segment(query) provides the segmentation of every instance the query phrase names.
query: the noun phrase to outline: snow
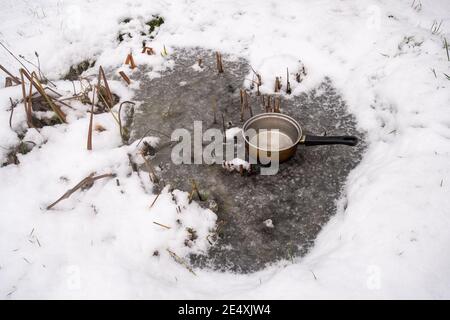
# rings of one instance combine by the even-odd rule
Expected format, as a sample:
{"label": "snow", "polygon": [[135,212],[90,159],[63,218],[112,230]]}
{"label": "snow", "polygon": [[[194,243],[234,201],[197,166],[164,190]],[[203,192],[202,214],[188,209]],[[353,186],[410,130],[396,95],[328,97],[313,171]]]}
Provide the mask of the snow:
{"label": "snow", "polygon": [[[323,228],[312,250],[304,257],[282,262],[249,276],[195,269],[196,277],[170,256],[166,248],[183,258],[190,252],[204,252],[208,246],[207,235],[214,227],[216,216],[193,202],[189,205],[186,192],[173,191],[183,213],[179,215],[171,194],[164,190],[153,206],[152,182],[129,171],[128,155],[137,145],[123,146],[113,118],[107,113],[95,116],[94,121],[107,129],[102,132],[94,131],[92,152],[86,150],[88,119],[85,106],[76,103],[73,110],[66,109],[69,123],[43,128],[39,133],[29,129],[23,140],[37,143],[32,151],[19,157],[20,164],[0,168],[0,297],[5,298],[424,298],[450,298],[450,257],[447,252],[450,241],[449,159],[450,145],[450,83],[443,73],[450,74],[442,37],[449,39],[450,5],[449,1],[423,0],[421,10],[412,9],[410,1],[280,1],[262,4],[257,1],[229,1],[212,4],[205,0],[167,2],[138,0],[125,2],[97,1],[22,1],[2,0],[0,41],[16,53],[34,61],[34,50],[39,53],[43,71],[50,79],[58,79],[68,71],[68,66],[94,57],[97,66],[85,74],[94,74],[99,64],[107,70],[124,70],[132,78],[133,71],[122,65],[131,51],[137,64],[149,66],[149,77],[159,76],[173,65],[169,54],[178,46],[200,46],[247,58],[262,76],[262,90],[271,91],[275,76],[286,77],[285,66],[292,74],[302,61],[309,75],[292,92],[298,94],[315,87],[325,76],[329,77],[347,102],[361,129],[367,132],[368,149],[361,163],[351,172],[335,217]],[[21,100],[20,87],[0,88],[0,156],[2,160],[19,139],[9,125],[9,98]],[[146,18],[158,13],[166,19],[151,45],[157,54],[152,56],[140,54],[143,37],[138,34]],[[99,174],[114,172],[121,185],[111,178],[99,179],[89,190],[79,191],[50,210],[44,208],[93,171]],[[23,104],[19,103],[14,111],[12,127],[15,131],[26,128]],[[0,49],[0,63],[14,73],[21,66],[5,51]],[[124,100],[132,98],[132,90],[117,79],[111,86]],[[199,236],[191,248],[183,243],[188,236],[187,228],[194,228]],[[124,30],[137,34],[118,45],[117,34]],[[58,89],[70,95],[72,83],[58,80]],[[430,29],[433,22],[443,20],[441,34],[433,34]],[[128,17],[133,18],[128,26],[119,22]],[[161,57],[165,45],[169,56]],[[0,84],[5,82],[4,74],[0,72]]]}

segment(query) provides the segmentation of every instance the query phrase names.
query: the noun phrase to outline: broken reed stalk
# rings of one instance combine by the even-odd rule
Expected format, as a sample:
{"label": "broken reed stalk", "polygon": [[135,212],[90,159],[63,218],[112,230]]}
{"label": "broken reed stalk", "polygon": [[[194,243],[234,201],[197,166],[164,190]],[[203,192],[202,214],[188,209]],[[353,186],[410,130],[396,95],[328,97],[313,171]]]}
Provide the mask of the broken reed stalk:
{"label": "broken reed stalk", "polygon": [[275,85],[274,92],[279,92],[281,88],[281,84],[280,79],[279,77],[276,77],[275,81]]}
{"label": "broken reed stalk", "polygon": [[[28,99],[27,114],[27,119],[31,119],[29,120],[33,123],[33,127],[34,125],[32,115],[32,97],[33,93],[32,91],[33,87],[31,83],[30,83]],[[33,72],[31,77],[36,76],[35,72]]]}
{"label": "broken reed stalk", "polygon": [[[120,128],[120,123],[118,118],[116,116],[112,111],[113,103],[112,93],[111,92],[103,69],[101,65],[99,68],[98,80],[97,85],[97,90],[98,94],[105,104],[108,110]],[[101,80],[103,79],[105,91],[106,91],[106,99],[103,95],[101,91]]]}
{"label": "broken reed stalk", "polygon": [[145,155],[142,152],[141,155],[143,159],[147,169],[149,172],[149,177],[152,183],[158,183],[159,181],[159,180],[154,169],[153,165],[151,164],[151,160],[147,159]]}
{"label": "broken reed stalk", "polygon": [[[20,73],[21,79],[21,86],[23,98],[24,107],[27,120],[27,124],[29,128],[32,128],[34,126],[33,123],[31,116],[28,111],[28,100],[29,100],[26,94],[25,83],[24,79],[24,75],[21,71]],[[31,87],[31,82],[30,85]]]}
{"label": "broken reed stalk", "polygon": [[13,82],[11,77],[6,77],[5,80],[5,88],[8,87],[9,87],[13,86]]}
{"label": "broken reed stalk", "polygon": [[257,79],[256,83],[257,87],[257,96],[260,96],[260,87],[262,84],[262,82],[261,75],[255,71],[253,67],[249,64],[250,67],[253,73],[256,77]]}
{"label": "broken reed stalk", "polygon": [[93,95],[91,107],[89,123],[88,131],[87,146],[87,150],[92,150],[92,139],[93,121],[94,112],[95,98],[96,90],[94,85],[93,91]]}
{"label": "broken reed stalk", "polygon": [[196,276],[196,274],[190,266],[181,258],[173,252],[171,250],[167,249],[166,249],[167,251],[170,255],[175,261],[183,266],[191,273]]}
{"label": "broken reed stalk", "polygon": [[50,209],[63,200],[68,198],[79,189],[90,186],[97,180],[104,178],[111,178],[116,176],[116,174],[112,173],[103,174],[98,176],[94,176],[95,173],[91,173],[91,174],[82,180],[74,187],[70,189],[65,193],[57,200],[48,206],[47,205],[47,210],[49,210]]}
{"label": "broken reed stalk", "polygon": [[258,79],[257,84],[257,90],[256,95],[259,96],[260,96],[260,89],[261,81],[261,77],[258,73],[257,76]]}
{"label": "broken reed stalk", "polygon": [[286,92],[287,94],[291,94],[292,92],[290,83],[289,78],[289,71],[287,67],[287,79]]}
{"label": "broken reed stalk", "polygon": [[129,53],[127,56],[126,61],[125,59],[125,64],[130,66],[131,69],[135,69],[137,67],[135,63],[133,58],[132,53]]}
{"label": "broken reed stalk", "polygon": [[145,53],[149,55],[155,55],[155,50],[154,52],[153,48],[145,46],[144,45],[142,52],[143,53]]}
{"label": "broken reed stalk", "polygon": [[[112,94],[110,90],[109,85],[107,80],[103,69],[101,65],[99,68],[99,81],[101,76],[101,79],[102,77],[104,83],[109,104],[110,108],[111,108],[114,106],[112,105],[113,101]],[[99,86],[100,86],[100,81],[98,82]]]}
{"label": "broken reed stalk", "polygon": [[122,71],[120,71],[119,74],[125,82],[129,85],[131,84],[131,81],[129,77]]}
{"label": "broken reed stalk", "polygon": [[[31,76],[25,69],[20,69],[21,78],[23,81],[23,76],[25,76],[36,89],[39,93],[45,99],[47,103],[51,108],[57,116],[59,120],[63,123],[66,123],[66,116],[59,107],[54,103],[52,98],[46,93],[44,88],[39,80],[33,72]],[[22,88],[24,92],[24,86]]]}
{"label": "broken reed stalk", "polygon": [[21,82],[18,78],[13,75],[4,67],[0,64],[0,69],[9,76],[12,80],[13,81],[17,84],[21,84]]}
{"label": "broken reed stalk", "polygon": [[216,63],[218,71],[218,73],[222,73],[224,72],[223,68],[222,55],[218,52],[216,52]]}

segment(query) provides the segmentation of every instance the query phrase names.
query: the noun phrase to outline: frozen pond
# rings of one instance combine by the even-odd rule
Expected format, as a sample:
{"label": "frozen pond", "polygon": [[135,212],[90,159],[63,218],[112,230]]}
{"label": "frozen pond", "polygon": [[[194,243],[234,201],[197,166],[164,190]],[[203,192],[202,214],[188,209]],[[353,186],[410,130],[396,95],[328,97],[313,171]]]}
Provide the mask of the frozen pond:
{"label": "frozen pond", "polygon": [[[216,203],[219,225],[216,236],[210,240],[214,243],[206,256],[193,256],[190,261],[197,266],[240,272],[251,272],[261,269],[268,263],[303,255],[308,251],[322,227],[336,211],[336,202],[348,174],[360,160],[364,146],[361,142],[358,147],[336,146],[299,147],[294,158],[281,164],[277,175],[266,176],[255,173],[242,175],[236,172],[229,172],[220,165],[175,165],[170,160],[171,149],[168,138],[174,129],[181,128],[192,130],[194,121],[203,121],[203,131],[211,127],[222,129],[222,113],[227,127],[242,127],[240,116],[240,89],[250,67],[244,59],[224,57],[224,73],[217,74],[214,52],[197,49],[179,49],[174,53],[175,69],[165,71],[162,77],[153,79],[143,78],[135,100],[144,102],[134,116],[132,139],[138,139],[151,129],[148,135],[160,136],[162,144],[152,160],[164,182],[178,189],[191,191],[191,178],[195,180],[206,201],[200,202],[202,206],[214,208]],[[281,112],[298,120],[307,132],[319,135],[356,135],[363,139],[363,134],[357,131],[353,117],[346,112],[345,102],[339,96],[327,78],[317,89],[281,101]],[[264,112],[260,97],[250,96],[250,102],[254,114]],[[202,59],[203,71],[196,71],[193,67],[200,57]],[[217,124],[214,124],[214,103],[216,107]]]}

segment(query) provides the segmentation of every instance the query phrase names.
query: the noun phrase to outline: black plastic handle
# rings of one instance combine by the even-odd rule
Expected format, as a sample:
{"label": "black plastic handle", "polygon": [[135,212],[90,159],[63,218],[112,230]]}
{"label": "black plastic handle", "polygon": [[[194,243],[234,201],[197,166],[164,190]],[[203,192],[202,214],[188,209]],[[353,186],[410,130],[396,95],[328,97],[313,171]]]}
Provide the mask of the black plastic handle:
{"label": "black plastic handle", "polygon": [[357,145],[358,141],[358,138],[354,136],[321,136],[305,135],[303,142],[305,146],[328,145],[333,145],[337,144],[344,145],[353,146]]}

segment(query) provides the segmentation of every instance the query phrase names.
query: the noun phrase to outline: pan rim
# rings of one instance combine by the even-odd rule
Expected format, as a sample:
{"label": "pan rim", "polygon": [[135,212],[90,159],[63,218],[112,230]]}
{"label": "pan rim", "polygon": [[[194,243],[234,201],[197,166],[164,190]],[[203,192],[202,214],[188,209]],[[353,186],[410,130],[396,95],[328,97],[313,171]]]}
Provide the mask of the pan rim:
{"label": "pan rim", "polygon": [[[296,146],[301,140],[303,135],[302,128],[298,121],[291,117],[287,115],[279,113],[275,113],[271,112],[272,113],[262,113],[254,116],[248,119],[244,124],[241,131],[243,137],[245,142],[250,146],[258,150],[269,152],[280,152],[291,149]],[[275,150],[270,150],[256,146],[249,141],[245,135],[245,131],[251,124],[259,119],[265,117],[280,118],[284,121],[288,121],[296,127],[298,134],[297,139],[290,146],[283,148]]]}

